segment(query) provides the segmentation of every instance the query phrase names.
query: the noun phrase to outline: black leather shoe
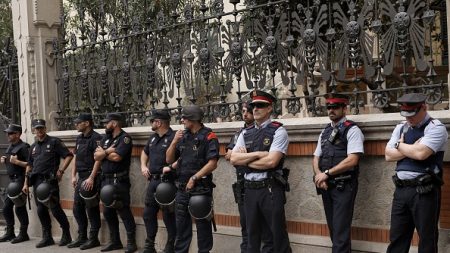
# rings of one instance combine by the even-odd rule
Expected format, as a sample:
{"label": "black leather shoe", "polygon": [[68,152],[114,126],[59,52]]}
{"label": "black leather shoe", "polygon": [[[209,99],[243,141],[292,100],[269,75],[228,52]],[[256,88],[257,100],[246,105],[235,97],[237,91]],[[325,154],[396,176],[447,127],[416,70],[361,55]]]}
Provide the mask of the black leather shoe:
{"label": "black leather shoe", "polygon": [[112,242],[108,243],[105,247],[101,249],[101,252],[106,252],[114,250],[123,249],[123,246],[121,242]]}
{"label": "black leather shoe", "polygon": [[46,247],[52,245],[56,244],[55,243],[53,239],[54,238],[48,237],[47,238],[43,238],[37,245],[36,243],[36,248],[41,248]]}
{"label": "black leather shoe", "polygon": [[11,240],[11,243],[14,244],[30,240],[30,239],[26,231],[25,232],[21,231],[20,232],[18,235],[18,236]]}
{"label": "black leather shoe", "polygon": [[66,230],[64,231],[63,231],[60,242],[59,241],[59,246],[65,246],[72,242],[72,237],[71,239],[70,231]]}
{"label": "black leather shoe", "polygon": [[15,238],[14,229],[14,227],[12,226],[7,226],[5,230],[5,234],[1,237],[0,238],[0,242],[4,242],[9,241]]}
{"label": "black leather shoe", "polygon": [[83,244],[86,243],[87,239],[86,237],[82,238],[84,237],[79,237],[74,241],[73,241],[66,246],[69,248],[74,248],[79,247]]}
{"label": "black leather shoe", "polygon": [[80,249],[83,250],[90,249],[95,247],[100,246],[100,243],[98,239],[96,238],[92,239],[90,239],[80,246]]}

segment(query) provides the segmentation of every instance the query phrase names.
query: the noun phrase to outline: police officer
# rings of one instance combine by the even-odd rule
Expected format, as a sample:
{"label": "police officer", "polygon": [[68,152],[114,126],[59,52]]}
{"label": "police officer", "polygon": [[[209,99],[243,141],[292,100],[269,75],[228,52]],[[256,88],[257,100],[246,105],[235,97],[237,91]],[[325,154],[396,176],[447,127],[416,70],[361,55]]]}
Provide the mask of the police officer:
{"label": "police officer", "polygon": [[412,93],[401,96],[397,101],[400,106],[401,114],[407,120],[397,125],[394,130],[385,150],[385,157],[387,161],[397,162],[396,173],[393,177],[395,188],[391,214],[390,243],[387,253],[408,253],[415,228],[419,236],[418,253],[425,253],[438,252],[438,225],[441,196],[442,175],[443,171],[443,158],[447,145],[448,134],[444,125],[438,120],[431,117],[427,112],[427,108],[425,103],[426,95],[419,93]]}
{"label": "police officer", "polygon": [[[175,253],[188,253],[192,237],[192,222],[188,212],[188,206],[191,195],[198,194],[200,190],[204,191],[203,195],[212,198],[212,189],[214,185],[212,182],[212,172],[216,169],[219,156],[219,147],[218,140],[215,134],[211,129],[204,126],[202,122],[204,112],[200,107],[193,105],[182,108],[182,122],[186,130],[178,130],[166,154],[167,163],[171,164],[177,161],[177,167],[176,171],[177,177],[178,191],[176,195],[176,221],[177,233],[175,247]],[[196,219],[198,247],[198,252],[202,253],[209,252],[213,247],[212,224],[210,219]],[[165,167],[163,172],[168,172],[169,167]]]}
{"label": "police officer", "polygon": [[[244,207],[244,180],[245,168],[237,165],[236,170],[236,175],[237,181],[232,185],[236,203],[238,204],[238,209],[240,217],[241,232],[242,236],[242,241],[240,245],[241,253],[247,252],[247,246],[248,240],[246,222],[246,217]],[[231,139],[229,144],[226,148],[227,152],[224,158],[229,161],[231,156],[232,151],[240,134],[244,129],[248,128],[252,128],[254,124],[253,109],[249,102],[245,102],[242,106],[242,116],[244,123],[244,127],[238,130],[235,134]],[[262,250],[262,252],[273,252],[272,237],[270,231],[270,229],[266,227],[267,228],[263,229],[262,240],[264,243]]]}
{"label": "police officer", "polygon": [[[29,145],[21,140],[20,137],[22,133],[22,127],[19,125],[11,124],[4,131],[7,135],[8,141],[10,144],[6,150],[5,155],[1,157],[1,163],[5,164],[7,169],[7,173],[10,179],[11,183],[17,183],[17,189],[21,190],[23,186],[25,178],[25,169],[27,165],[29,150]],[[8,190],[8,195],[4,201],[3,214],[6,221],[6,233],[0,238],[0,242],[12,241],[10,243],[17,243],[29,240],[27,232],[29,221],[26,206],[26,202],[22,199],[24,203],[21,203],[20,206],[16,205],[15,210],[18,219],[20,223],[20,231],[17,237],[15,237],[14,228],[15,219],[13,210],[15,203],[9,196],[11,195]]]}
{"label": "police officer", "polygon": [[286,224],[284,205],[286,201],[285,192],[288,187],[286,178],[282,176],[283,172],[283,163],[288,147],[288,135],[281,123],[271,120],[270,116],[273,110],[272,104],[276,100],[274,96],[262,91],[256,90],[251,93],[254,119],[256,124],[252,127],[244,129],[239,136],[231,155],[231,163],[235,166],[245,166],[245,183],[244,181],[245,193],[244,201],[248,239],[247,252],[251,253],[256,252],[260,253],[260,240],[264,226],[269,226],[273,242],[273,251],[279,253],[291,252]]}
{"label": "police officer", "polygon": [[319,194],[321,194],[323,202],[328,226],[332,243],[332,253],[347,253],[351,251],[351,226],[354,204],[358,186],[358,180],[359,160],[364,151],[363,143],[364,137],[361,131],[355,123],[346,119],[347,106],[349,101],[347,96],[340,94],[331,94],[326,101],[326,106],[331,123],[327,125],[320,135],[318,140],[317,147],[314,153],[313,164],[314,182]]}
{"label": "police officer", "polygon": [[[62,229],[62,235],[58,246],[64,246],[68,244],[72,241],[68,219],[63,211],[59,202],[60,198],[59,193],[59,182],[70,163],[73,158],[73,155],[59,138],[47,135],[46,130],[45,120],[41,119],[34,119],[31,123],[36,139],[35,143],[31,145],[28,163],[26,170],[26,176],[23,191],[28,194],[28,187],[33,186],[38,216],[42,226],[42,239],[35,247],[40,248],[55,244],[51,232],[51,221],[48,209],[50,209],[53,215],[60,225]],[[41,188],[47,184],[45,195],[49,195],[44,203],[39,201],[38,196],[43,194],[36,189],[42,184]],[[63,158],[62,166],[60,167],[61,158]]]}
{"label": "police officer", "polygon": [[104,206],[103,213],[110,231],[110,242],[100,251],[104,252],[123,248],[120,238],[118,214],[119,214],[125,226],[127,233],[127,246],[125,252],[130,253],[137,251],[135,236],[136,236],[136,224],[130,206],[130,187],[131,187],[129,175],[132,149],[132,138],[121,128],[124,121],[121,114],[117,113],[109,113],[102,122],[105,123],[105,131],[106,135],[102,140],[99,146],[94,153],[94,160],[102,162],[101,166],[102,172],[102,180],[101,184],[102,188],[108,185],[113,185],[119,191],[113,195],[119,194],[121,205],[112,207]]}
{"label": "police officer", "polygon": [[[72,170],[72,184],[74,188],[74,200],[73,213],[78,225],[78,238],[67,246],[71,248],[79,247],[83,250],[92,248],[100,245],[98,238],[98,233],[101,225],[100,216],[100,211],[98,203],[98,198],[89,199],[85,201],[80,194],[80,190],[94,191],[98,194],[98,179],[97,175],[99,171],[100,162],[94,165],[94,153],[102,138],[101,135],[93,130],[93,121],[92,114],[88,113],[81,113],[74,121],[77,131],[81,133],[77,138],[74,152],[75,156],[75,165]],[[89,241],[87,237],[88,216],[91,224],[90,228]]]}
{"label": "police officer", "polygon": [[[147,236],[143,253],[156,253],[154,244],[158,228],[158,224],[157,213],[160,208],[154,197],[155,192],[157,187],[161,182],[163,167],[167,166],[166,159],[166,152],[174,137],[175,133],[170,126],[170,113],[166,110],[153,110],[150,119],[151,127],[154,132],[150,137],[141,154],[141,174],[149,180],[145,202],[143,217],[146,228]],[[164,252],[169,253],[173,252],[175,240],[176,232],[175,213],[168,209],[162,209],[163,219],[167,229],[168,237]],[[168,174],[163,176],[173,182],[173,178]]]}

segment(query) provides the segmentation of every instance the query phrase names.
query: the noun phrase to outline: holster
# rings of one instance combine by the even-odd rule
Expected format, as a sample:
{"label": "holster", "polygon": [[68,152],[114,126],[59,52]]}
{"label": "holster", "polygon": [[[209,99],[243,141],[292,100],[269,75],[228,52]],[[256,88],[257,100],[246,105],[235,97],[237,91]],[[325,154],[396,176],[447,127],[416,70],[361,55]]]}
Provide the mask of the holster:
{"label": "holster", "polygon": [[246,180],[241,179],[232,184],[232,188],[235,200],[236,203],[241,204],[243,203],[244,199],[244,181]]}
{"label": "holster", "polygon": [[288,180],[290,172],[290,170],[286,168],[283,168],[282,170],[282,174],[279,174],[279,173],[275,171],[271,173],[271,175],[275,182],[279,183],[284,189],[287,192],[291,191],[290,190],[290,186]]}

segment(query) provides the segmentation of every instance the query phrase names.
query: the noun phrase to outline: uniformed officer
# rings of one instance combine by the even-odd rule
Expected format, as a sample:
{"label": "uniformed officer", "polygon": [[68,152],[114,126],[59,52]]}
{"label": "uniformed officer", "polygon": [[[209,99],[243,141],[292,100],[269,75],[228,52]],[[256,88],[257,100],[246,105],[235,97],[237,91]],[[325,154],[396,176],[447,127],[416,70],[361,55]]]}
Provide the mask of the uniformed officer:
{"label": "uniformed officer", "polygon": [[[238,209],[240,217],[241,232],[242,236],[242,241],[240,245],[241,253],[247,253],[247,248],[248,240],[246,222],[246,217],[244,207],[244,198],[245,194],[244,189],[244,180],[245,168],[237,165],[236,170],[236,182],[232,185],[236,203],[238,204]],[[250,102],[245,102],[242,106],[242,118],[244,122],[244,127],[238,130],[235,134],[231,139],[229,144],[227,147],[227,152],[224,158],[229,161],[231,156],[232,151],[240,134],[244,129],[253,127],[254,123],[253,110],[253,106],[250,105]],[[271,237],[270,229],[266,227],[263,231],[262,238],[263,244],[262,252],[272,252],[273,250],[272,235]]]}
{"label": "uniformed officer", "polygon": [[274,96],[262,91],[256,90],[251,93],[254,119],[255,119],[255,126],[243,130],[239,136],[231,155],[231,163],[235,166],[245,166],[244,184],[245,190],[244,203],[247,222],[248,243],[247,252],[251,253],[260,251],[261,238],[263,229],[267,225],[270,229],[273,242],[273,252],[282,253],[291,252],[288,234],[287,232],[284,205],[286,201],[285,192],[288,188],[287,182],[287,178],[283,176],[283,164],[289,143],[287,132],[281,123],[271,120],[270,116],[273,110],[272,104],[276,100]]}
{"label": "uniformed officer", "polygon": [[347,253],[351,251],[351,226],[355,199],[358,186],[359,160],[364,151],[363,143],[364,137],[360,129],[353,121],[347,120],[346,116],[348,101],[348,96],[337,94],[331,94],[326,101],[328,115],[331,121],[320,134],[315,152],[314,153],[313,164],[314,182],[319,194],[321,194],[323,202],[328,226],[332,243],[332,253]]}
{"label": "uniformed officer", "polygon": [[[182,122],[186,130],[178,130],[166,154],[166,160],[169,165],[177,161],[177,179],[178,191],[176,195],[176,221],[177,233],[175,247],[175,253],[188,253],[192,237],[192,222],[188,210],[188,206],[191,195],[196,194],[203,189],[203,194],[212,199],[212,189],[214,185],[212,182],[212,172],[216,169],[219,156],[219,147],[218,140],[214,132],[209,128],[204,126],[202,122],[204,112],[200,107],[193,105],[182,108]],[[198,252],[202,253],[209,252],[213,247],[212,224],[211,219],[196,219],[198,247]],[[168,172],[169,168],[165,167],[163,172]]]}
{"label": "uniformed officer", "polygon": [[419,93],[412,93],[401,96],[397,101],[400,106],[401,114],[407,120],[397,125],[394,130],[385,150],[385,157],[387,161],[397,162],[396,173],[393,177],[395,188],[391,214],[390,243],[387,253],[408,253],[415,228],[419,236],[418,253],[431,253],[438,252],[438,225],[441,196],[441,191],[443,167],[443,158],[447,145],[448,134],[444,125],[438,120],[433,118],[427,113],[426,100],[426,95]]}
{"label": "uniformed officer", "polygon": [[104,207],[103,213],[110,231],[110,241],[105,247],[100,250],[103,252],[124,248],[120,239],[118,214],[119,214],[125,226],[127,233],[127,246],[125,252],[130,253],[137,251],[135,236],[136,236],[136,224],[130,206],[130,187],[131,187],[129,175],[132,149],[132,138],[121,128],[124,121],[122,115],[118,113],[109,113],[102,122],[106,124],[105,129],[106,136],[102,140],[99,146],[94,153],[94,160],[102,162],[101,166],[102,172],[102,180],[101,184],[102,188],[108,185],[114,185],[117,190],[120,197],[121,205],[116,207]]}
{"label": "uniformed officer", "polygon": [[[75,156],[75,165],[72,170],[72,184],[74,188],[74,198],[73,213],[78,225],[78,238],[67,246],[71,248],[79,247],[83,250],[92,248],[100,245],[98,234],[101,224],[100,215],[100,211],[98,203],[98,198],[89,199],[85,200],[80,194],[80,190],[94,191],[98,194],[98,183],[99,181],[97,176],[99,171],[100,162],[94,165],[94,153],[102,138],[102,136],[93,130],[93,121],[92,114],[88,113],[81,113],[74,121],[77,131],[81,133],[77,138],[74,152]],[[87,237],[88,217],[91,225],[90,228],[89,241]]]}
{"label": "uniformed officer", "polygon": [[[175,133],[170,126],[170,113],[166,110],[152,110],[150,118],[151,127],[154,132],[150,137],[141,154],[141,174],[149,180],[145,201],[143,217],[146,228],[147,236],[143,253],[156,253],[154,244],[158,228],[158,221],[157,214],[160,208],[154,196],[157,186],[161,183],[163,167],[167,166],[166,159],[166,152],[174,137]],[[175,213],[168,209],[162,209],[163,216],[163,220],[167,229],[168,237],[164,252],[165,253],[173,252],[175,240],[176,232]],[[173,182],[174,179],[168,174],[163,176],[167,179]]]}
{"label": "uniformed officer", "polygon": [[[18,183],[18,189],[22,190],[25,178],[25,169],[27,165],[29,150],[29,145],[21,140],[20,137],[22,133],[22,129],[21,125],[11,124],[4,131],[7,135],[8,141],[10,144],[6,150],[5,155],[1,157],[1,163],[5,164],[7,169],[7,173],[10,179],[11,183]],[[16,205],[15,208],[16,215],[20,223],[20,231],[17,237],[15,237],[14,228],[15,219],[13,210],[15,203],[7,196],[4,202],[3,213],[6,223],[6,233],[0,238],[0,242],[12,241],[10,243],[17,243],[29,240],[27,232],[29,221],[25,203],[20,206]],[[8,195],[10,195],[9,191]]]}
{"label": "uniformed officer", "polygon": [[[26,176],[23,191],[28,194],[28,187],[33,186],[38,216],[42,226],[42,239],[35,247],[40,248],[55,244],[51,232],[51,221],[48,210],[50,208],[51,212],[62,228],[62,235],[58,246],[64,246],[68,244],[72,241],[68,219],[61,207],[59,202],[60,198],[59,193],[59,182],[70,163],[73,158],[73,155],[59,138],[47,135],[46,130],[45,120],[41,119],[36,119],[31,122],[36,138],[36,142],[31,145],[28,163],[26,170]],[[44,183],[48,184],[50,189],[48,198],[45,203],[38,201],[37,192],[37,187]],[[60,167],[61,158],[63,158],[62,166]]]}

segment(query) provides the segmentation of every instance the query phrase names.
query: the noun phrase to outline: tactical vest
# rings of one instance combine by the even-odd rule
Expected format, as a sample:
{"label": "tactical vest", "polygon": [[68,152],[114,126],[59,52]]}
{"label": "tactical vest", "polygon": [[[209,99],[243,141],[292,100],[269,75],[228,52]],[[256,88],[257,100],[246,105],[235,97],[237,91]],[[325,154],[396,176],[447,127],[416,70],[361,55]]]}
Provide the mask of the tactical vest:
{"label": "tactical vest", "polygon": [[87,171],[92,170],[93,166],[95,162],[93,154],[95,151],[95,149],[91,151],[91,147],[96,147],[96,143],[91,143],[93,142],[100,141],[101,137],[101,135],[94,131],[92,131],[89,136],[85,137],[81,133],[77,138],[76,143],[77,147],[76,152],[76,163],[77,171],[79,172],[83,172]]}
{"label": "tactical vest", "polygon": [[[240,135],[244,129],[248,128],[252,128],[254,125],[254,123],[253,123],[251,124],[250,124],[246,127],[244,127],[237,131],[234,136],[233,136],[231,141],[227,148],[229,149],[233,149]],[[243,175],[245,172],[246,167],[244,166],[237,165],[238,166],[235,166],[236,170],[236,174],[244,176]]]}
{"label": "tactical vest", "polygon": [[[407,157],[397,162],[397,166],[396,171],[408,171],[422,173],[429,173],[435,171],[436,165],[440,172],[442,172],[443,163],[444,151],[439,151],[434,154],[429,156],[426,160],[415,160]],[[431,118],[425,122],[421,127],[415,128],[410,127],[404,134],[404,143],[409,144],[414,144],[416,141],[424,136],[424,131],[426,127],[433,119]],[[400,132],[400,136],[403,132],[403,127]]]}
{"label": "tactical vest", "polygon": [[[260,128],[256,128],[254,125],[246,129],[244,136],[245,145],[248,153],[252,152],[261,151],[269,151],[275,134],[276,130],[283,125],[281,122],[274,121],[270,123],[266,127]],[[284,160],[284,155],[283,157],[275,168],[264,170],[259,170],[253,169],[247,166],[244,167],[245,173],[263,173],[263,172],[280,170],[283,168]]]}
{"label": "tactical vest", "polygon": [[209,148],[207,137],[212,130],[206,127],[202,127],[195,136],[189,131],[185,131],[183,138],[179,145],[180,153],[180,158],[178,161],[179,165],[179,169],[177,169],[178,182],[186,182],[197,172],[207,164],[208,146]]}
{"label": "tactical vest", "polygon": [[170,129],[166,134],[161,137],[156,133],[151,136],[148,149],[149,153],[149,162],[148,166],[151,174],[161,174],[164,166],[167,166],[166,159],[166,152],[172,141],[174,137],[175,132]]}
{"label": "tactical vest", "polygon": [[[321,138],[321,147],[322,153],[319,159],[319,167],[322,172],[335,166],[345,159],[347,156],[347,146],[348,142],[347,139],[347,135],[348,131],[351,127],[356,125],[356,123],[350,120],[346,120],[335,128],[331,124],[328,124],[322,133]],[[358,165],[349,170],[349,171],[353,171],[358,169]],[[335,136],[330,138],[333,134]]]}
{"label": "tactical vest", "polygon": [[[9,145],[5,152],[5,154],[10,155],[17,155],[19,160],[22,161],[27,161],[27,157],[21,157],[19,151],[23,148],[29,148],[30,146],[29,144],[22,141],[21,141],[16,145]],[[7,173],[9,176],[16,175],[19,177],[23,177],[25,174],[25,169],[19,165],[11,164],[8,159],[8,162],[5,163],[7,168]]]}

